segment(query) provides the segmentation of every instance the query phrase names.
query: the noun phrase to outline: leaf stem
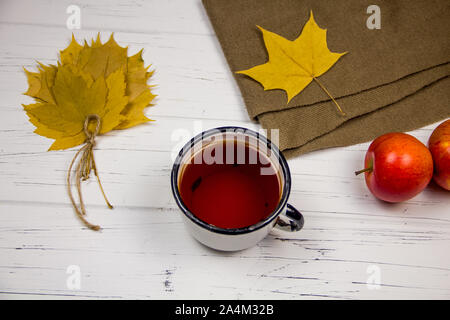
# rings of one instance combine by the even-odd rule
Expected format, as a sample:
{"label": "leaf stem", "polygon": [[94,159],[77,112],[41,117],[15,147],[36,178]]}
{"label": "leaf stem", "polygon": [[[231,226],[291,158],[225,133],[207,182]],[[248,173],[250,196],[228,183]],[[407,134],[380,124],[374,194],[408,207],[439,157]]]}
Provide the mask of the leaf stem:
{"label": "leaf stem", "polygon": [[318,83],[318,84],[327,94],[332,100],[335,104],[339,111],[344,117],[346,114],[342,109],[338,103],[331,94],[319,80],[315,77],[312,78]]}

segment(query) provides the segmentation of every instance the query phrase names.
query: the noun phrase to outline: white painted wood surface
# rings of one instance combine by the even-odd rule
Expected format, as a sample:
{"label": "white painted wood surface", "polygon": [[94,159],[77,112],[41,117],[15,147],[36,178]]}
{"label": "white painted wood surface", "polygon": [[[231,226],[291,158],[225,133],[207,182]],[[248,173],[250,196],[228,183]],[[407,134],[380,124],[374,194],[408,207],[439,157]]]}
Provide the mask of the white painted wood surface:
{"label": "white painted wood surface", "polygon": [[[171,153],[181,141],[170,138],[176,129],[184,129],[193,134],[200,130],[225,125],[238,125],[257,129],[259,125],[249,120],[239,91],[225,62],[223,54],[200,1],[118,1],[33,1],[1,0],[0,8],[0,298],[95,298],[184,299],[188,298],[275,299],[330,298],[355,299],[380,298],[428,298],[450,299],[450,194],[432,185],[416,198],[401,204],[389,205],[376,200],[366,188],[363,177],[355,177],[353,171],[361,167],[367,144],[312,153],[289,161],[293,177],[293,185],[290,202],[303,212],[306,220],[304,231],[294,234],[275,231],[256,247],[237,253],[220,253],[200,245],[186,231],[170,191]],[[84,228],[74,214],[64,187],[66,170],[75,150],[46,152],[51,141],[35,134],[21,107],[21,103],[30,103],[31,99],[20,94],[28,88],[22,66],[33,68],[36,60],[47,64],[56,62],[57,52],[69,43],[71,32],[66,26],[66,8],[73,3],[81,8],[81,30],[73,30],[77,39],[90,38],[100,31],[104,40],[113,32],[120,45],[129,45],[129,52],[134,53],[143,47],[145,61],[152,64],[156,72],[151,82],[157,85],[157,105],[146,112],[157,122],[128,130],[112,132],[98,139],[96,157],[104,187],[115,208],[112,212],[106,208],[94,180],[84,186],[89,220],[103,226],[102,232],[93,232]],[[67,268],[71,265],[80,266],[82,284],[78,290],[67,287]],[[366,285],[372,267],[379,271],[381,283],[377,290]],[[425,143],[436,124],[411,132]]]}

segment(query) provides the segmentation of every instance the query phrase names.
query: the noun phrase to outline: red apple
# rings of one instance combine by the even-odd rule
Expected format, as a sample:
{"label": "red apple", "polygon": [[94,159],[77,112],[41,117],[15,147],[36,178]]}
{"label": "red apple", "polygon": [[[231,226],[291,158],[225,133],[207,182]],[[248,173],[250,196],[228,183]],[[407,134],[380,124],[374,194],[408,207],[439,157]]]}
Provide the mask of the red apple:
{"label": "red apple", "polygon": [[370,145],[365,157],[365,169],[355,172],[356,175],[365,171],[365,180],[368,187],[374,196],[382,200],[389,202],[401,202],[412,198],[422,191],[429,183],[433,174],[433,162],[431,154],[427,147],[413,136],[403,133],[388,133],[377,138]]}
{"label": "red apple", "polygon": [[434,173],[433,178],[436,183],[446,190],[450,190],[450,119],[442,123],[435,129],[430,137],[428,144],[433,159],[434,165]]}

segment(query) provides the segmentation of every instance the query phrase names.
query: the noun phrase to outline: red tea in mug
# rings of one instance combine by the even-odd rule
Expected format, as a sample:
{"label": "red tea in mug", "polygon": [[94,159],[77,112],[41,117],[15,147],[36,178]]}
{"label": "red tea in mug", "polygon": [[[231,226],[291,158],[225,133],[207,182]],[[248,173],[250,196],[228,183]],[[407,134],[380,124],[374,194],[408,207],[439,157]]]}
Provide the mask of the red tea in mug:
{"label": "red tea in mug", "polygon": [[[196,154],[181,169],[179,181],[179,191],[183,202],[189,210],[197,217],[207,223],[222,228],[240,228],[253,225],[266,218],[275,210],[279,203],[282,189],[278,172],[267,156],[248,143],[235,141],[223,140],[206,146]],[[212,162],[207,160],[208,157],[216,160]]]}

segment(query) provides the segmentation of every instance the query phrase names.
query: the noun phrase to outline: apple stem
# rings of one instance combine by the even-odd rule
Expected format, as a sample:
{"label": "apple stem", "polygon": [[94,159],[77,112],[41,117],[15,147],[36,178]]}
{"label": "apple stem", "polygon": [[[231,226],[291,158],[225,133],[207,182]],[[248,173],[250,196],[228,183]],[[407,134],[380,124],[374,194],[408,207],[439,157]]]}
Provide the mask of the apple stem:
{"label": "apple stem", "polygon": [[368,167],[358,171],[355,171],[355,175],[358,175],[364,172],[371,172],[373,171],[373,167],[371,166]]}

